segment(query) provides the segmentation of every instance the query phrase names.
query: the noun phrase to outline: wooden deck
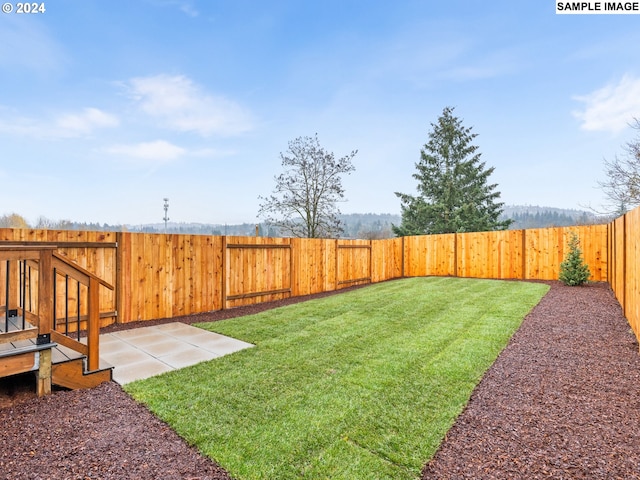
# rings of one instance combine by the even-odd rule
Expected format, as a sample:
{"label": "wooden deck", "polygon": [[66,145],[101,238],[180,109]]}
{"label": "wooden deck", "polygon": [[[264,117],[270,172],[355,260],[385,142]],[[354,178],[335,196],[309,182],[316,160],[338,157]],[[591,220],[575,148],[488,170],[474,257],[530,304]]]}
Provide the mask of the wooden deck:
{"label": "wooden deck", "polygon": [[[0,343],[0,358],[14,355],[26,351],[32,351],[36,350],[38,346],[34,338],[4,343]],[[83,358],[83,355],[62,345],[54,344],[48,344],[53,345],[52,350],[52,364],[61,363]]]}
{"label": "wooden deck", "polygon": [[37,372],[40,367],[40,352],[50,351],[51,357],[51,372],[52,384],[72,389],[93,387],[103,382],[112,380],[112,368],[107,365],[101,365],[99,369],[94,371],[88,371],[87,366],[86,356],[68,347],[52,342],[39,345],[35,335],[27,338],[22,338],[26,333],[38,330],[27,322],[23,322],[23,317],[0,318],[0,377],[33,371]]}
{"label": "wooden deck", "polygon": [[[0,241],[0,292],[5,292],[0,297],[0,377],[34,371],[36,375],[37,392],[39,396],[49,394],[53,384],[73,389],[91,387],[112,379],[112,367],[100,365],[99,348],[100,314],[100,289],[114,290],[113,286],[56,251],[57,245],[28,245],[4,244]],[[67,319],[73,317],[78,319],[71,329],[77,331],[84,329],[87,335],[86,341],[79,341],[67,335],[70,326]],[[65,317],[64,333],[56,324],[57,312]]]}
{"label": "wooden deck", "polygon": [[[36,338],[17,339],[0,344],[0,357],[5,357],[17,354],[22,351],[33,351],[37,346]],[[26,321],[23,321],[23,317],[14,316],[7,319],[4,316],[0,321],[0,343],[3,333],[14,333],[26,331],[32,331],[37,328]],[[64,346],[56,344],[52,349],[52,363],[61,363],[85,357],[82,354]]]}

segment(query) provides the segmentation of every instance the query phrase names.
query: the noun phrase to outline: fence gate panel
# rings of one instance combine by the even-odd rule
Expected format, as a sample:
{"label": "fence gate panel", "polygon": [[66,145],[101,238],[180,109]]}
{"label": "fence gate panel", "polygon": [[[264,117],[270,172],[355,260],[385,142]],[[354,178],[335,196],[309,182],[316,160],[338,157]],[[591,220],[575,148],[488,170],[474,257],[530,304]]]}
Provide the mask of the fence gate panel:
{"label": "fence gate panel", "polygon": [[336,253],[337,257],[336,264],[336,281],[337,289],[364,283],[371,283],[371,241],[347,240],[336,240]]}
{"label": "fence gate panel", "polygon": [[225,308],[234,307],[244,305],[276,300],[291,297],[292,287],[291,262],[292,262],[291,245],[288,239],[268,239],[257,237],[227,237],[225,244],[225,280],[224,292]]}

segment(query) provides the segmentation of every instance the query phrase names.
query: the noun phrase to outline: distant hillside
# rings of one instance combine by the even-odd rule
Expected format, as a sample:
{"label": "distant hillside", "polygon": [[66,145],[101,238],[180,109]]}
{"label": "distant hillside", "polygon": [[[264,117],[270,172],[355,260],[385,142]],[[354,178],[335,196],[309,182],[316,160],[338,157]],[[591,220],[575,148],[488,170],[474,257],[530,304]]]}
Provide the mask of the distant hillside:
{"label": "distant hillside", "polygon": [[510,226],[510,229],[516,229],[539,228],[594,224],[609,222],[609,218],[604,219],[588,211],[571,209],[563,209],[551,207],[531,206],[505,206],[503,212],[502,219],[511,219],[515,222]]}
{"label": "distant hillside", "polygon": [[401,219],[400,215],[388,214],[378,214],[369,213],[365,214],[344,214],[339,217],[344,226],[344,231],[343,238],[376,239],[389,238],[395,237],[392,231],[392,224],[397,225],[401,224]]}
{"label": "distant hillside", "polygon": [[[536,206],[505,206],[501,219],[510,219],[515,220],[510,229],[542,228],[603,223],[610,220],[601,218],[588,211]],[[395,214],[353,213],[355,214],[343,214],[339,217],[344,226],[343,238],[374,239],[393,238],[392,225],[400,225],[402,216]],[[218,235],[230,235],[251,236],[255,235],[256,224],[247,223],[234,225],[179,223],[170,222],[167,226],[168,233],[180,233]],[[156,232],[164,232],[164,223],[135,226],[126,226],[129,231]],[[259,236],[280,236],[279,232],[273,228],[267,229],[267,225],[259,224]]]}
{"label": "distant hillside", "polygon": [[[612,218],[598,217],[589,211],[536,206],[505,206],[501,219],[514,219],[511,229],[539,228],[604,223],[609,222]],[[131,225],[115,225],[73,222],[68,220],[53,221],[41,216],[36,224],[30,226],[24,218],[17,214],[6,214],[0,217],[0,228],[27,228],[63,230],[124,231],[154,233],[165,233],[165,224],[161,222],[151,224]],[[402,216],[395,214],[355,213],[339,215],[344,227],[343,238],[376,239],[393,238],[392,225],[400,225]],[[213,235],[252,236],[256,235],[256,223],[228,224],[212,224],[180,222],[167,222],[166,233]],[[276,229],[265,224],[258,224],[258,236],[282,236]]]}
{"label": "distant hillside", "polygon": [[[392,223],[399,224],[401,220],[399,215],[365,213],[367,214],[344,214],[339,217],[344,226],[343,238],[357,238],[366,239],[387,238],[394,237],[391,228]],[[208,235],[225,235],[254,236],[256,232],[256,223],[230,224],[211,224],[167,222],[167,233],[199,234]],[[127,225],[124,229],[133,232],[162,233],[166,230],[164,223],[155,223],[140,225]],[[259,236],[279,236],[279,232],[274,228],[261,223],[258,227]]]}
{"label": "distant hillside", "polygon": [[[178,222],[168,222],[166,228],[167,233],[206,235],[254,236],[256,223],[228,224],[211,224]],[[132,225],[127,225],[121,229],[132,232],[159,233],[165,233],[165,223],[152,223],[154,224]]]}

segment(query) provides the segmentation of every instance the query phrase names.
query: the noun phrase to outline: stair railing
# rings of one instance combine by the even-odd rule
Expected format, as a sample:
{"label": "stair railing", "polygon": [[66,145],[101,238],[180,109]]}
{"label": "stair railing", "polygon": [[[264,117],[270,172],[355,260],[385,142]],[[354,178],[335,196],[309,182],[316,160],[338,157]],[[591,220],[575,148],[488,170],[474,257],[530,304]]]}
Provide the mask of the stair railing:
{"label": "stair railing", "polygon": [[[100,326],[99,289],[101,285],[113,291],[113,286],[95,275],[54,251],[52,255],[52,265],[54,276],[64,275],[65,281],[65,310],[64,335],[61,331],[61,326],[57,324],[57,315],[54,308],[52,316],[54,323],[52,327],[52,340],[87,356],[87,370],[92,371],[99,369],[99,342]],[[77,341],[70,337],[68,300],[70,296],[68,285],[68,279],[76,280],[77,284],[76,327]],[[86,320],[87,344],[79,342],[79,332],[81,328],[81,285],[86,286],[87,308]],[[57,286],[57,281],[52,283]]]}
{"label": "stair railing", "polygon": [[[100,329],[99,290],[101,285],[113,291],[113,286],[55,251],[55,246],[28,247],[17,245],[1,245],[0,250],[0,262],[6,262],[6,273],[3,278],[0,274],[0,282],[4,288],[4,305],[0,305],[0,312],[4,313],[4,329],[0,329],[5,340],[11,341],[37,337],[37,344],[43,344],[53,342],[63,345],[87,357],[87,371],[99,370],[99,335]],[[57,286],[62,275],[64,282],[64,324],[60,324],[57,319],[58,290]],[[76,302],[75,325],[70,328],[69,307],[71,298]],[[80,342],[81,322],[86,322],[87,343]],[[69,280],[76,283],[76,289],[69,289]],[[23,317],[20,322],[9,320],[19,316]],[[69,337],[72,332],[76,333],[77,339]],[[85,305],[86,315],[80,315]]]}

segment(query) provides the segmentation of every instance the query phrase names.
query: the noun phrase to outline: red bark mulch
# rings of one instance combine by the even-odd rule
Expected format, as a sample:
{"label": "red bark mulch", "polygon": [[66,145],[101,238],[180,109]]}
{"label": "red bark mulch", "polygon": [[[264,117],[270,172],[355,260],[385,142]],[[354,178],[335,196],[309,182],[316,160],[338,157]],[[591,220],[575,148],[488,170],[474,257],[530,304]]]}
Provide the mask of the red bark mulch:
{"label": "red bark mulch", "polygon": [[[637,343],[609,287],[605,284],[592,284],[585,287],[566,287],[556,282],[550,282],[552,289],[533,310],[474,392],[470,401],[432,461],[425,466],[422,479],[532,479],[541,478],[640,479],[640,357]],[[37,399],[13,378],[0,387],[0,428],[3,446],[0,450],[0,478],[23,479],[229,479],[228,474],[212,461],[202,456],[147,410],[135,402],[117,384],[109,383],[90,390],[59,391],[45,398]],[[187,323],[206,321],[255,312],[299,300],[293,299],[274,304],[253,306],[180,318]],[[136,326],[130,325],[109,327],[105,331]]]}
{"label": "red bark mulch", "polygon": [[475,390],[469,403],[449,433],[436,456],[424,469],[422,479],[541,479],[640,479],[640,359],[637,342],[610,288],[605,284],[592,284],[581,287],[568,287],[553,281],[551,290],[533,310]]}

